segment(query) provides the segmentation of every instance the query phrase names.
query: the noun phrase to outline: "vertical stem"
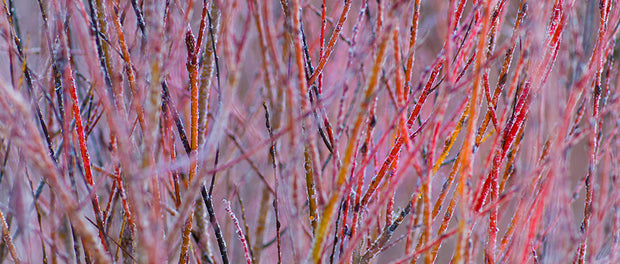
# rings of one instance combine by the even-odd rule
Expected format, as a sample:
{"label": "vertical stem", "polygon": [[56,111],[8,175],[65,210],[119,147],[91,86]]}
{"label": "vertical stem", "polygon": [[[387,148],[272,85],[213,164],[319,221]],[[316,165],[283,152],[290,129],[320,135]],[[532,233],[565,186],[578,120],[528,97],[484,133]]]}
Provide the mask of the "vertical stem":
{"label": "vertical stem", "polygon": [[107,237],[104,233],[104,227],[101,210],[99,204],[98,198],[94,184],[89,153],[88,154],[87,144],[84,132],[76,89],[70,62],[69,48],[67,46],[66,34],[61,34],[64,38],[61,40],[63,45],[62,48],[62,55],[66,62],[61,69],[63,77],[63,86],[67,88],[73,101],[72,107],[78,138],[84,171],[85,178],[91,192],[91,200],[95,214],[97,226],[99,230],[99,234],[104,250],[108,251]]}
{"label": "vertical stem", "polygon": [[[191,108],[190,141],[190,167],[188,179],[188,182],[191,182],[196,174],[197,166],[196,156],[198,152],[197,148],[198,142],[198,104],[197,69],[196,45],[195,40],[190,28],[188,27],[185,40],[188,54],[187,62],[186,66],[189,73],[190,94],[191,100]],[[193,218],[192,213],[187,218],[184,228],[182,239],[181,255],[180,256],[179,263],[183,264],[188,262],[189,254],[188,256],[191,229]]]}
{"label": "vertical stem", "polygon": [[18,255],[17,256],[17,251],[14,244],[13,243],[9,229],[9,228],[5,219],[4,215],[0,209],[0,219],[2,227],[2,237],[4,241],[8,246],[9,252],[14,262],[18,264],[22,263]]}
{"label": "vertical stem", "polygon": [[324,238],[328,230],[328,226],[337,208],[337,204],[341,197],[347,173],[353,161],[352,159],[358,137],[360,137],[362,124],[375,93],[378,84],[379,72],[383,65],[386,49],[389,42],[389,34],[384,34],[381,39],[378,47],[376,56],[370,77],[367,86],[364,97],[354,123],[354,127],[351,131],[351,138],[345,152],[343,164],[338,173],[336,189],[336,192],[332,193],[331,197],[325,207],[323,217],[320,222],[311,250],[312,254],[312,260],[316,263],[320,263],[322,254],[321,250]]}
{"label": "vertical stem", "polygon": [[469,191],[466,192],[466,181],[472,177],[473,171],[474,158],[472,155],[475,143],[476,127],[479,111],[479,99],[481,88],[481,71],[486,55],[485,48],[487,36],[488,21],[488,17],[490,6],[489,2],[483,1],[482,6],[485,11],[483,14],[478,35],[478,43],[476,55],[475,74],[473,86],[470,96],[468,120],[466,128],[466,133],[463,145],[461,149],[462,161],[461,171],[455,195],[459,197],[459,205],[462,210],[459,218],[457,248],[453,260],[454,263],[465,263],[467,243],[470,233],[468,220],[471,216],[471,212],[468,211]]}

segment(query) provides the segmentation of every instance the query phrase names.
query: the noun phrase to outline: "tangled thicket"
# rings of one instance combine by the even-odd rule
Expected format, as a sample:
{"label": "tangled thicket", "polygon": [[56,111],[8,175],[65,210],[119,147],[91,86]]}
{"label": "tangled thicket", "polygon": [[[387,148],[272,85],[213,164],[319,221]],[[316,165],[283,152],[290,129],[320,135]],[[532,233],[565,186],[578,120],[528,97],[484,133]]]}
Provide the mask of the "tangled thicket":
{"label": "tangled thicket", "polygon": [[620,21],[620,6],[613,0],[472,0],[429,1],[411,0],[128,0],[4,0],[0,21],[0,218],[1,229],[0,262],[31,263],[163,263],[372,263],[620,263],[620,165],[620,71],[615,43]]}

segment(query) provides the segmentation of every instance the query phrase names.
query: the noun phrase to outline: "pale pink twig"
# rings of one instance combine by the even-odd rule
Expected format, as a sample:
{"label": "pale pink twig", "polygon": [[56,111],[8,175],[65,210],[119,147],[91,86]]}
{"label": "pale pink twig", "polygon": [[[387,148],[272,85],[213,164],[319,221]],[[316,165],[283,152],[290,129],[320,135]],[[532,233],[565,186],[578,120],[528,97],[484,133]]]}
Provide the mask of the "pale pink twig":
{"label": "pale pink twig", "polygon": [[249,247],[246,240],[241,228],[238,220],[231,208],[230,203],[230,202],[225,199],[223,199],[223,201],[225,205],[225,209],[229,216],[232,220],[234,224],[236,231],[237,234],[243,246],[246,260],[248,264],[252,263],[251,257],[249,251]]}

